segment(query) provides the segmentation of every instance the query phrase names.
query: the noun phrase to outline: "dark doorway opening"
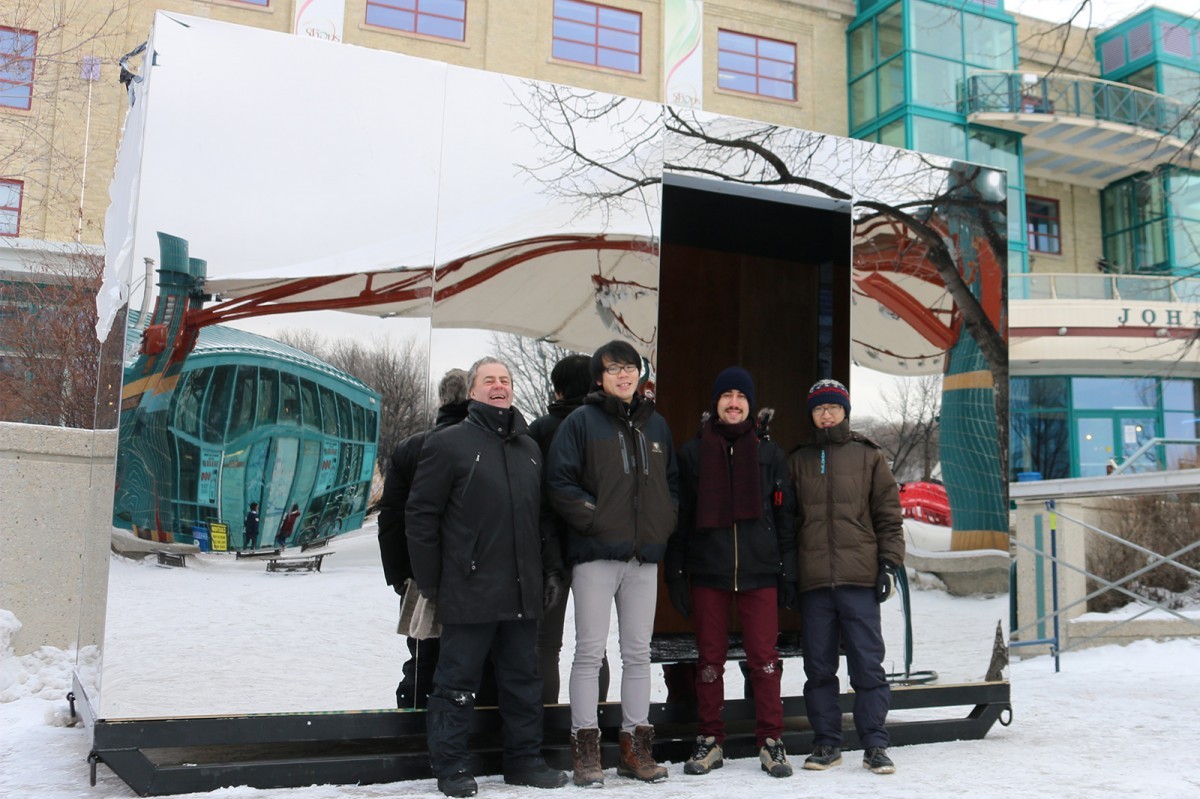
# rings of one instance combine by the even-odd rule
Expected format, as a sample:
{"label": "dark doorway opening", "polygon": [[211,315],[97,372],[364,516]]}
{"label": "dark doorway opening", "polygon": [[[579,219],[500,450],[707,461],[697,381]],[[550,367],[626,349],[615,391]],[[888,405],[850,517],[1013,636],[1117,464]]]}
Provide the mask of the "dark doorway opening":
{"label": "dark doorway opening", "polygon": [[701,413],[708,407],[712,382],[720,369],[737,364],[749,370],[755,379],[758,406],[776,409],[771,436],[788,452],[807,438],[810,426],[804,404],[808,388],[818,378],[830,376],[849,384],[851,219],[847,209],[798,204],[808,198],[784,197],[788,202],[726,191],[729,184],[693,180],[686,185],[664,185],[660,271],[658,407],[669,422],[678,446],[697,432]]}

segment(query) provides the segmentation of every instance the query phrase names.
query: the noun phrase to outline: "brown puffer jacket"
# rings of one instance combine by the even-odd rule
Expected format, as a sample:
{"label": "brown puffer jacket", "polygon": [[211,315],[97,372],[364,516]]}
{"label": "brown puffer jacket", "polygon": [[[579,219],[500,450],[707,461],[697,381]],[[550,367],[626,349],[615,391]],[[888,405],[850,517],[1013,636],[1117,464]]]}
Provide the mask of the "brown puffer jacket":
{"label": "brown puffer jacket", "polygon": [[903,564],[905,549],[898,485],[880,448],[867,438],[850,430],[848,420],[832,428],[815,430],[813,442],[795,451],[791,456],[789,465],[797,496],[799,591],[845,585],[874,587],[877,575],[879,558],[883,558],[898,566]]}

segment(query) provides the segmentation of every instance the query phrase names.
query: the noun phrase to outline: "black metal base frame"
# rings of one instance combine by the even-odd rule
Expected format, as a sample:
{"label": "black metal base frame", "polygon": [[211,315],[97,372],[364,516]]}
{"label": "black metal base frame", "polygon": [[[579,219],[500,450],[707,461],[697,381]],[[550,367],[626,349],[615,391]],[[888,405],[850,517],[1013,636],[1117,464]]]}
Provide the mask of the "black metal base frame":
{"label": "black metal base frame", "polygon": [[[431,777],[425,745],[425,715],[423,711],[380,710],[373,711],[122,720],[88,719],[93,727],[93,750],[88,760],[105,764],[141,797],[208,791],[242,785],[258,788],[298,787],[316,784],[371,784]],[[983,738],[997,720],[1006,725],[1011,715],[1009,682],[991,682],[942,686],[893,686],[889,727],[892,745],[898,746]],[[663,762],[680,762],[689,757],[695,734],[695,707],[687,703],[652,704],[650,718],[656,729],[654,755]],[[493,708],[476,708],[471,743],[477,775],[501,773],[503,749],[498,711]],[[749,757],[758,753],[753,731],[754,706],[750,700],[729,700],[724,707],[728,731],[724,747],[727,757]],[[570,769],[569,706],[552,705],[545,710],[545,755],[552,767]],[[784,697],[785,745],[790,754],[807,754],[813,742],[803,697]],[[621,720],[619,703],[604,703],[600,713],[605,768],[616,766],[616,739]],[[905,711],[931,708],[966,709],[966,716],[907,721]],[[854,749],[859,745],[853,730],[846,730],[845,748]],[[853,694],[841,695],[843,712],[852,710]]]}

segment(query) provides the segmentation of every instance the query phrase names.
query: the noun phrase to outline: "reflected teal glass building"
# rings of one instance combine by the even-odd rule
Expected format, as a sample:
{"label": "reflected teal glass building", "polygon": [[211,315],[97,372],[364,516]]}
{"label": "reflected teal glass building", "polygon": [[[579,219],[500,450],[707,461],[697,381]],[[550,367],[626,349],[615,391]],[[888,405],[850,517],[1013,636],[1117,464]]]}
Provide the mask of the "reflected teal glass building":
{"label": "reflected teal glass building", "polygon": [[131,314],[126,340],[137,355],[127,363],[124,380],[113,521],[147,538],[166,541],[191,540],[194,528],[218,521],[229,525],[228,548],[244,546],[243,520],[251,502],[259,503],[261,544],[271,543],[287,510],[296,504],[302,512],[288,543],[323,538],[359,528],[366,513],[377,448],[379,396],[359,380],[302,351],[262,336],[219,325],[200,329],[189,352],[178,346],[188,335],[181,325],[185,310],[201,303],[205,263],[187,256],[187,243],[161,233],[160,295],[152,317],[143,325],[136,313]]}

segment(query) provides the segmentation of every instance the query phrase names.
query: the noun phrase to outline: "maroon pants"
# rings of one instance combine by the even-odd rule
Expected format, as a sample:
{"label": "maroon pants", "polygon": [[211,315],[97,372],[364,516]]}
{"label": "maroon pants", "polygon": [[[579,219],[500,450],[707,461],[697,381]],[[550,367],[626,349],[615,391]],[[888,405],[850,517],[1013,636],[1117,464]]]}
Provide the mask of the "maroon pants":
{"label": "maroon pants", "polygon": [[777,590],[773,587],[737,592],[693,586],[692,593],[694,626],[698,650],[696,685],[700,735],[715,737],[718,743],[724,741],[725,729],[721,716],[724,703],[723,673],[727,657],[730,609],[735,599],[742,628],[746,660],[754,696],[756,722],[755,733],[760,747],[767,737],[779,739],[784,728],[780,689],[781,674],[777,666],[778,657],[776,643],[778,635]]}

